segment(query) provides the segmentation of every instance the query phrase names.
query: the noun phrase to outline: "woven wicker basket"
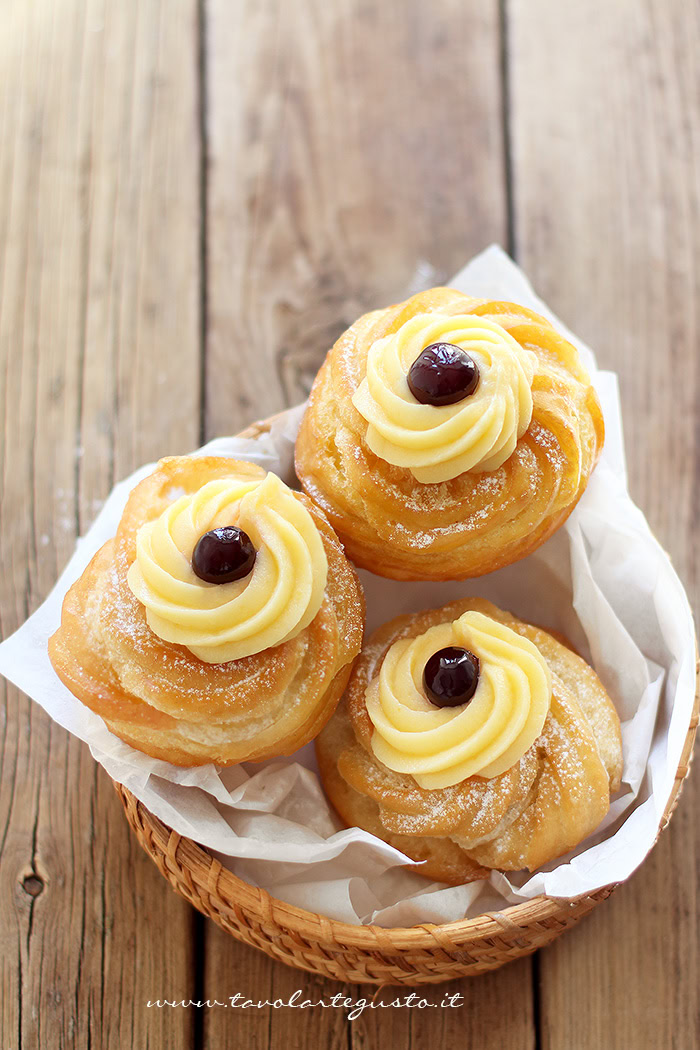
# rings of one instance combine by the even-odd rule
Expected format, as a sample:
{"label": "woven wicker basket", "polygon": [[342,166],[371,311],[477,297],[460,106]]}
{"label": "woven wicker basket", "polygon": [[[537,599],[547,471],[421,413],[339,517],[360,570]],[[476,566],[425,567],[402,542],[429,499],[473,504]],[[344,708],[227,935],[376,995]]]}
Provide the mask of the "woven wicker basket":
{"label": "woven wicker basket", "polygon": [[[411,985],[435,983],[492,970],[546,945],[576,923],[615,890],[615,884],[570,900],[540,896],[502,911],[440,925],[426,923],[405,929],[350,925],[288,904],[238,878],[200,845],[177,834],[147,810],[123,785],[114,783],[129,822],[140,843],[175,891],[236,938],[293,967],[346,982]],[[700,694],[698,690],[672,793],[659,826],[659,833],[667,826],[677,802],[683,782],[689,771],[700,707]],[[250,426],[241,436],[253,438],[267,432],[272,419]]]}

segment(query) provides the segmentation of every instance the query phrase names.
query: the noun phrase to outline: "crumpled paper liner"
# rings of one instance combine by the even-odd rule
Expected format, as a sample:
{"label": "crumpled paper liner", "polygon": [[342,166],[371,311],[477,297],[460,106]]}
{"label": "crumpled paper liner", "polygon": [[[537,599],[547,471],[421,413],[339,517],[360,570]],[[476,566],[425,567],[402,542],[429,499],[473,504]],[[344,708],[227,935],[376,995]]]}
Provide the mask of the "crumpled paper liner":
{"label": "crumpled paper liner", "polygon": [[[361,572],[368,599],[368,632],[392,616],[471,594],[485,596],[524,619],[561,630],[592,663],[613,699],[623,724],[624,781],[602,826],[572,853],[532,875],[493,872],[489,880],[451,888],[401,868],[402,853],[358,829],[342,829],[328,805],[317,777],[312,744],[292,757],[220,770],[212,765],[187,770],[145,756],[110,733],[100,718],[75,699],[56,677],[47,656],[47,639],[59,624],[62,597],[101,544],[114,533],[129,490],[153,468],[150,464],[116,486],[45,603],[0,649],[0,672],[41,704],[54,720],[87,743],[97,761],[166,824],[210,849],[239,876],[292,904],[348,922],[400,926],[456,920],[499,909],[540,894],[569,898],[626,879],[651,849],[672,788],[692,710],[695,688],[695,633],[687,597],[668,559],[628,495],[616,375],[598,370],[593,354],[559,322],[533,292],[521,270],[495,245],[471,261],[450,283],[473,295],[517,301],[548,316],[579,348],[602,400],[606,423],[606,447],[584,495],[568,522],[532,557],[483,578],[457,583],[399,583]],[[293,444],[304,406],[299,406],[279,416],[270,433],[258,439],[219,438],[198,452],[251,459],[293,481]]]}

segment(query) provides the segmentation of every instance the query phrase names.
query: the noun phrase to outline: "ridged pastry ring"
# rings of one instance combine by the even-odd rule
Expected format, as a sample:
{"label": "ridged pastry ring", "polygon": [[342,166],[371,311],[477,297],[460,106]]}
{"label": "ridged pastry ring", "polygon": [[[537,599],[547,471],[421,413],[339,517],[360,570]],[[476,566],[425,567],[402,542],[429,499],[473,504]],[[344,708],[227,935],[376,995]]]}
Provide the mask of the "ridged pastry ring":
{"label": "ridged pastry ring", "polygon": [[[361,586],[327,520],[312,502],[254,464],[222,457],[184,456],[165,459],[131,492],[114,538],[105,543],[64,597],[60,626],[49,641],[49,657],[59,677],[80,701],[103,718],[111,732],[148,755],[183,766],[257,761],[293,753],[316,736],[338,704],[363,638],[364,604]],[[166,641],[157,631],[183,640]],[[237,521],[249,535],[242,541]],[[201,542],[210,553],[198,557]],[[219,626],[223,640],[217,647]]]}
{"label": "ridged pastry ring", "polygon": [[[344,699],[315,743],[324,790],[347,825],[360,827],[387,841],[420,865],[416,870],[429,877],[456,884],[489,877],[490,869],[505,871],[534,870],[572,849],[599,826],[610,807],[610,795],[620,787],[622,764],[620,721],[612,702],[593,669],[558,638],[481,599],[460,599],[439,608],[398,617],[378,629],[368,640],[354,666]],[[501,665],[524,698],[530,692],[531,734],[538,733],[523,752],[524,735],[516,748],[502,750],[498,766],[482,768],[456,781],[451,775],[442,785],[421,781],[423,759],[454,755],[453,730],[458,738],[470,739],[463,713],[476,709],[480,685],[489,664]],[[465,705],[434,712],[447,715],[436,731],[423,726],[429,692],[419,698],[421,665],[445,642],[472,646],[479,661],[477,688]],[[372,697],[384,676],[390,681],[393,697],[384,710],[400,760],[376,739],[387,727],[378,723]],[[446,698],[446,688],[435,675],[434,671],[423,676],[435,702]],[[519,716],[506,695],[501,708],[518,721]],[[544,723],[536,730],[544,709]]]}
{"label": "ridged pastry ring", "polygon": [[[295,446],[296,470],[305,492],[325,512],[355,564],[390,578],[429,580],[462,579],[489,573],[530,554],[562,525],[582,495],[603,446],[604,428],[600,402],[575,348],[545,318],[518,304],[473,298],[449,288],[434,288],[390,307],[362,315],[333,345],[315,379]],[[447,396],[427,388],[437,373],[419,359],[437,348],[449,355],[439,383],[448,382]],[[477,385],[449,388],[452,377],[478,365]]]}

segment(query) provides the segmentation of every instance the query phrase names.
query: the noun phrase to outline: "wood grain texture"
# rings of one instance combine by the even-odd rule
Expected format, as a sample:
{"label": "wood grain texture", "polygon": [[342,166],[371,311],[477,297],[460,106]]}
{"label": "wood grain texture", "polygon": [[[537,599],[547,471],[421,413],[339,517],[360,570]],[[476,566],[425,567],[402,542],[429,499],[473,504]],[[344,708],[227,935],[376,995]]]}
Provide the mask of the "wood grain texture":
{"label": "wood grain texture", "polygon": [[[697,549],[700,363],[698,358],[700,283],[700,74],[697,57],[700,40],[700,14],[697,5],[676,0],[623,0],[576,5],[549,0],[511,0],[509,27],[515,236],[519,259],[547,301],[597,351],[601,365],[619,372],[631,489],[660,540],[669,551],[696,607],[700,596]],[[700,783],[696,772],[689,780],[671,826],[641,870],[587,921],[541,956],[542,1045],[546,1050],[674,1047],[680,1050],[700,1045],[698,942],[698,886]]]}
{"label": "wood grain texture", "polygon": [[[427,986],[415,988],[416,996],[431,1004],[380,1010],[366,1009],[352,1024],[352,1050],[410,1050],[414,1048],[467,1048],[477,1050],[522,1050],[536,1046],[536,1029],[532,1001],[532,960],[524,957],[499,971],[431,987]],[[385,987],[376,997],[389,1004],[397,995],[405,996],[411,989]],[[367,988],[356,988],[352,991],[355,999],[367,996]],[[444,1005],[453,996],[453,1005]]]}
{"label": "wood grain texture", "polygon": [[207,0],[206,11],[207,133],[207,433],[226,433],[252,415],[265,416],[303,398],[327,349],[360,312],[403,296],[414,286],[442,282],[474,251],[506,234],[497,2],[444,0],[428,5],[400,0],[283,1]]}
{"label": "wood grain texture", "polygon": [[[327,347],[360,312],[444,279],[492,239],[512,243],[539,291],[620,375],[632,490],[697,600],[700,578],[694,528],[699,506],[699,369],[700,15],[690,0],[597,0],[578,5],[549,0],[297,0],[130,0],[114,5],[104,0],[14,0],[0,9],[0,530],[0,628],[5,636],[42,600],[115,479],[145,460],[193,447],[201,434],[229,433],[304,396]],[[339,1010],[148,1010],[147,999],[223,998],[238,991],[274,1001],[302,987],[311,999],[374,994],[294,971],[240,944],[194,914],[167,886],[133,841],[109,783],[86,750],[10,688],[0,718],[0,1037],[2,1048],[245,1046],[261,1050],[321,1047],[396,1050],[423,1045],[546,1050],[685,1050],[700,1045],[698,947],[698,777],[692,777],[668,833],[631,883],[537,959],[425,993],[433,1001],[457,991],[465,1001],[455,1010],[367,1010],[352,1023]]]}
{"label": "wood grain texture", "polygon": [[[339,333],[363,311],[405,296],[413,287],[443,282],[475,251],[507,236],[499,55],[500,33],[497,3],[442,0],[432,5],[356,1],[252,4],[211,0],[206,4],[207,276],[207,435],[233,431],[255,416],[269,414],[303,398],[324,355]],[[338,1010],[317,1010],[304,1015],[237,1016],[235,1032],[242,1041],[271,1048],[348,1045],[357,1048],[423,1045],[435,1011],[371,1010],[349,1023]],[[440,1012],[438,1028],[447,1043],[461,1041],[466,1030],[479,1048],[523,1049],[533,1044],[531,964],[527,961],[469,985],[464,1008]],[[205,996],[215,996],[223,973],[234,991],[264,990],[272,998],[289,996],[296,988],[327,1000],[344,986],[298,973],[250,952],[207,925]],[[230,1015],[214,1009],[204,1014],[203,1046],[219,1047],[230,1030]],[[503,996],[520,1019],[516,1027],[492,1023],[494,1004]],[[369,995],[366,988],[347,986],[346,993],[356,999]],[[392,988],[380,994],[390,1001]]]}
{"label": "wood grain texture", "polygon": [[[77,532],[88,524],[116,478],[149,457],[194,445],[198,435],[199,317],[197,62],[194,3],[167,5],[71,1],[3,4],[0,34],[0,394],[3,407],[0,546],[2,633],[7,634],[43,599],[71,553]],[[0,955],[2,971],[2,1048],[185,1045],[191,1037],[193,1014],[145,1009],[146,997],[188,995],[193,985],[190,909],[169,892],[125,827],[111,784],[82,745],[50,721],[38,707],[9,689],[0,738]]]}

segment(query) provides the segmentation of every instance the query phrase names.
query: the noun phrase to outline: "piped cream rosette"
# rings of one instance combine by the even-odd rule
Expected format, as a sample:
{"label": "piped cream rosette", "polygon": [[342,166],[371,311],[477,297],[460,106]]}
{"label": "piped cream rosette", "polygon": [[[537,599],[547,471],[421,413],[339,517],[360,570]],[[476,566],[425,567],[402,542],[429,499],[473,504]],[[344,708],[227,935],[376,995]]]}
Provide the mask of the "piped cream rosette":
{"label": "piped cream rosette", "polygon": [[[164,641],[181,644],[206,663],[221,663],[243,658],[289,640],[311,623],[321,606],[327,577],[327,560],[320,534],[308,510],[278,477],[269,472],[263,479],[225,478],[209,481],[197,491],[177,499],[157,519],[142,526],[136,538],[136,558],[128,573],[129,588],[145,607],[148,626]],[[257,553],[253,570],[245,579],[223,584],[209,584],[196,577],[192,567],[192,553],[200,537],[212,529],[234,525],[248,533]]]}
{"label": "piped cream rosette", "polygon": [[[423,312],[406,321],[394,334],[375,340],[368,353],[366,375],[352,398],[355,407],[369,425],[365,439],[372,452],[386,462],[409,470],[420,483],[440,483],[466,472],[496,471],[510,456],[531,422],[533,407],[531,388],[536,368],[536,354],[522,346],[498,323],[474,314],[445,315]],[[471,355],[479,369],[479,384],[473,393],[453,405],[439,406],[419,403],[410,392],[407,376],[412,365],[424,348],[439,341],[456,345]]]}
{"label": "piped cream rosette", "polygon": [[[513,766],[540,736],[549,708],[552,694],[551,675],[543,656],[532,642],[501,623],[475,611],[468,611],[453,622],[434,626],[418,637],[397,640],[385,655],[379,675],[373,679],[366,691],[366,707],[374,728],[370,744],[377,759],[393,771],[411,774],[422,789],[437,789],[452,786],[474,775],[492,779]],[[423,672],[429,657],[448,645],[466,648],[480,659],[479,679],[475,694],[469,703],[454,708],[438,708],[425,697],[422,684]]]}

